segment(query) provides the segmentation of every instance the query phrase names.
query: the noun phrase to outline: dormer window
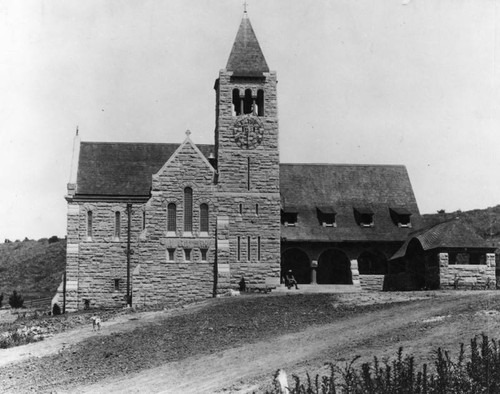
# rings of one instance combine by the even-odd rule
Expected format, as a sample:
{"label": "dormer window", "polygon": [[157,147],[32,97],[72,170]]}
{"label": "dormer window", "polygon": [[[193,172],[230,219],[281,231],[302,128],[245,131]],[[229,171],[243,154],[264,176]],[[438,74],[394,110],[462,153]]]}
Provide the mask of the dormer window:
{"label": "dormer window", "polygon": [[365,228],[374,226],[374,222],[373,217],[374,217],[374,213],[371,208],[367,207],[355,207],[354,210],[355,219],[358,224],[361,227]]}
{"label": "dormer window", "polygon": [[326,206],[322,206],[320,207],[316,207],[318,220],[321,226],[326,227],[335,227],[337,226],[336,221],[336,211],[331,207]]}
{"label": "dormer window", "polygon": [[285,226],[296,226],[298,214],[298,210],[294,207],[286,207],[288,208],[283,208],[281,212],[281,224]]}
{"label": "dormer window", "polygon": [[412,228],[410,216],[412,215],[410,211],[405,208],[400,207],[396,207],[394,208],[390,208],[390,212],[391,218],[395,225],[402,228]]}

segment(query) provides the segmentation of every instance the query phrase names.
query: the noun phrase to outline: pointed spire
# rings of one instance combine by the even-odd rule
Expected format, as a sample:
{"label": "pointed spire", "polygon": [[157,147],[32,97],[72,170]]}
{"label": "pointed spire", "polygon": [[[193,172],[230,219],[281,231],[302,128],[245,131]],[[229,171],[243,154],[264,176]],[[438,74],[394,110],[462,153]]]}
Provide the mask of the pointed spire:
{"label": "pointed spire", "polygon": [[226,67],[227,71],[233,71],[233,75],[240,76],[262,76],[262,73],[269,72],[269,69],[247,14],[245,1],[244,14],[230,55]]}

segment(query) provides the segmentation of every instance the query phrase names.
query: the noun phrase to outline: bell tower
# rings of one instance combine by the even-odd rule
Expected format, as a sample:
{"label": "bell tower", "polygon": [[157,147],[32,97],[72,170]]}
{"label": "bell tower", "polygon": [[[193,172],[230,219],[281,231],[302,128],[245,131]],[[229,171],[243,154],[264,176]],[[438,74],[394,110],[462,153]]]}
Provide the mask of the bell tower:
{"label": "bell tower", "polygon": [[[228,272],[227,276],[219,275],[220,285],[227,280],[232,288],[243,276],[249,285],[262,286],[275,282],[279,285],[280,259],[280,215],[278,121],[276,85],[277,85],[276,73],[269,69],[245,9],[225,70],[221,70],[215,84],[216,96],[216,115],[215,146],[218,175],[217,185],[218,205],[218,215],[225,224],[225,230],[218,231],[218,265]],[[228,250],[222,252],[221,245],[227,245]]]}

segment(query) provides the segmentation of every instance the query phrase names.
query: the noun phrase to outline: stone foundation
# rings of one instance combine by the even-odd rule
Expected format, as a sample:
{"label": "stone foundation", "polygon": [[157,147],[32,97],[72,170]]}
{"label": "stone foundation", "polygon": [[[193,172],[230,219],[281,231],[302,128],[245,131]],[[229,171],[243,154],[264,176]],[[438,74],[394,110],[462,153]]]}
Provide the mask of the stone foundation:
{"label": "stone foundation", "polygon": [[362,290],[369,291],[382,291],[384,282],[385,275],[360,275],[360,282]]}
{"label": "stone foundation", "polygon": [[494,254],[486,254],[486,264],[476,265],[448,265],[448,253],[439,253],[440,273],[440,284],[442,289],[493,289],[496,287],[495,258]]}

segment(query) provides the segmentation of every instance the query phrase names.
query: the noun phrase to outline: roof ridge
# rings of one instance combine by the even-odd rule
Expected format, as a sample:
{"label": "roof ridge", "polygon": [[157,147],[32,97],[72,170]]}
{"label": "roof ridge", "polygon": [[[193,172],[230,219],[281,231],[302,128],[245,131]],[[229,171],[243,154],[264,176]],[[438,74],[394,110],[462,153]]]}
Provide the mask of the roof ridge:
{"label": "roof ridge", "polygon": [[[179,145],[182,143],[180,142],[177,143],[173,142],[167,142],[169,143],[161,142],[122,142],[100,141],[81,141],[81,144],[96,144],[109,145],[113,144],[128,145]],[[195,144],[198,146],[214,146],[214,144]]]}
{"label": "roof ridge", "polygon": [[320,166],[335,166],[356,167],[364,167],[362,166],[371,167],[406,167],[406,165],[402,164],[360,164],[338,163],[280,163],[280,165],[288,165],[293,166],[297,165]]}

